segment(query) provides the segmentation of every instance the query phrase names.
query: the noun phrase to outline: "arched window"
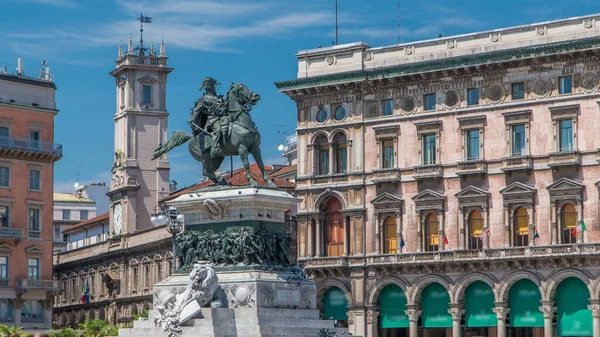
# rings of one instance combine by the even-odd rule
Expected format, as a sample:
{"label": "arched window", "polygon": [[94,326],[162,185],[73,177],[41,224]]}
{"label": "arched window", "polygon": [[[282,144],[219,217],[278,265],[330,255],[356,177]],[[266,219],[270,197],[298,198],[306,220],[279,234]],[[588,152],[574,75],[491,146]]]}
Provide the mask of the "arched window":
{"label": "arched window", "polygon": [[479,210],[475,210],[470,213],[468,218],[469,234],[469,249],[483,249],[483,241],[482,237],[483,231],[483,218],[481,213]]}
{"label": "arched window", "polygon": [[384,254],[397,254],[397,248],[396,225],[396,218],[392,216],[388,216],[384,222]]}
{"label": "arched window", "polygon": [[426,238],[425,247],[425,251],[439,251],[439,223],[438,218],[436,213],[430,213],[427,217],[425,223],[425,232]]}
{"label": "arched window", "polygon": [[528,212],[524,207],[518,207],[514,213],[514,235],[513,246],[517,247],[518,246],[527,246],[529,241],[528,237],[529,233],[528,222],[529,222],[528,217],[529,217]]}
{"label": "arched window", "polygon": [[329,145],[326,136],[322,136],[317,138],[315,142],[315,147],[317,151],[316,160],[317,165],[316,166],[317,171],[316,174],[319,175],[324,175],[328,174],[329,162]]}
{"label": "arched window", "polygon": [[577,214],[576,209],[574,205],[570,203],[563,205],[561,211],[560,217],[561,225],[561,244],[567,244],[576,243],[577,239],[577,233],[576,229],[577,221]]}
{"label": "arched window", "polygon": [[340,133],[334,137],[335,158],[334,173],[345,173],[347,170],[347,141],[346,136],[342,133]]}
{"label": "arched window", "polygon": [[343,219],[341,212],[340,212],[342,208],[340,200],[332,196],[327,202],[325,206],[326,220],[326,224],[325,228],[327,229],[326,236],[326,256],[339,256],[343,255],[344,238]]}

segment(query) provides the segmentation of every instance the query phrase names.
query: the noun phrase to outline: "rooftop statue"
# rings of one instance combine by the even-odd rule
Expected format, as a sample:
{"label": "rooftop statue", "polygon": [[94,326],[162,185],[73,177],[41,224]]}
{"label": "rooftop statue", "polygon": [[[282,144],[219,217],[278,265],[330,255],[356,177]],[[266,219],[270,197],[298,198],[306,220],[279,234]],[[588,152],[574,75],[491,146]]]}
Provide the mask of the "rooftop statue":
{"label": "rooftop statue", "polygon": [[246,171],[248,180],[252,186],[257,184],[251,175],[248,154],[252,155],[261,171],[264,179],[272,187],[273,183],[265,172],[260,147],[261,135],[250,116],[250,112],[260,99],[260,95],[250,90],[243,83],[232,83],[228,92],[224,97],[216,92],[216,87],[220,84],[214,78],[208,77],[203,80],[202,86],[198,89],[206,91],[195,104],[188,122],[192,131],[192,135],[180,130],[175,131],[169,140],[155,150],[153,160],[158,158],[175,148],[187,142],[191,157],[203,163],[203,174],[216,184],[223,185],[227,184],[225,180],[215,174],[226,156],[240,156],[242,162]]}

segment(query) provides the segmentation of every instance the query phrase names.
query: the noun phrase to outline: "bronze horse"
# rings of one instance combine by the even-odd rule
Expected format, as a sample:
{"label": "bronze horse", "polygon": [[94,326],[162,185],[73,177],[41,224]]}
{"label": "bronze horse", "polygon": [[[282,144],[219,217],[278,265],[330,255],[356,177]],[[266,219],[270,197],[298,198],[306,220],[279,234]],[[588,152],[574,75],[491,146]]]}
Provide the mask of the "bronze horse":
{"label": "bronze horse", "polygon": [[243,83],[232,83],[226,97],[227,115],[222,117],[229,120],[229,131],[223,134],[222,156],[211,157],[211,135],[206,132],[202,132],[196,135],[189,134],[181,130],[175,131],[168,141],[157,148],[154,153],[153,161],[175,148],[189,141],[188,148],[192,157],[203,164],[203,175],[219,185],[228,185],[222,177],[218,177],[215,173],[219,168],[226,156],[239,156],[245,168],[248,180],[253,187],[257,183],[251,175],[248,154],[252,155],[261,171],[263,178],[270,186],[275,185],[265,172],[260,148],[261,136],[250,116],[249,112],[260,99],[260,95],[247,88]]}

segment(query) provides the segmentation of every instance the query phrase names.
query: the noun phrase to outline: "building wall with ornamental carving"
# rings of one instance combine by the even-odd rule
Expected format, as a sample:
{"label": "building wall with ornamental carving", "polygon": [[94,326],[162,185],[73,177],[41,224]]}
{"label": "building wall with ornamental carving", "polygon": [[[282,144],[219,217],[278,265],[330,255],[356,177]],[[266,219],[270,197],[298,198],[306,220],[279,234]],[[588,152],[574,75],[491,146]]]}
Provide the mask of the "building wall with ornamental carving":
{"label": "building wall with ornamental carving", "polygon": [[375,48],[361,42],[298,52],[298,79],[275,83],[279,90],[295,101],[298,107],[298,159],[297,194],[303,200],[298,208],[298,256],[308,273],[317,283],[323,318],[334,318],[356,335],[369,337],[422,336],[600,336],[600,258],[600,230],[598,222],[600,173],[600,107],[600,28],[597,15]]}

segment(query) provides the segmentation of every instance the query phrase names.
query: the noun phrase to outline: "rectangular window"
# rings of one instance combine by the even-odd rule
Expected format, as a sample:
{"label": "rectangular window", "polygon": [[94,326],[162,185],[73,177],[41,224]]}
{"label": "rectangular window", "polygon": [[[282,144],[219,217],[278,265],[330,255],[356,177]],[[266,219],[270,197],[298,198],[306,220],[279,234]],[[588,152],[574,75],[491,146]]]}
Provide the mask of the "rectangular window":
{"label": "rectangular window", "polygon": [[345,173],[347,170],[347,149],[345,145],[346,144],[338,144],[337,149],[336,173]]}
{"label": "rectangular window", "polygon": [[467,130],[467,160],[480,160],[480,130],[476,129],[474,130]]}
{"label": "rectangular window", "polygon": [[71,216],[71,210],[62,210],[62,220],[70,220]]}
{"label": "rectangular window", "polygon": [[30,169],[29,174],[29,189],[37,191],[41,190],[41,184],[40,182],[41,174],[40,170]]}
{"label": "rectangular window", "polygon": [[573,124],[571,119],[567,119],[565,120],[559,120],[559,151],[564,152],[573,151]]}
{"label": "rectangular window", "polygon": [[427,111],[435,110],[436,102],[436,95],[434,94],[427,94],[429,95],[424,95],[424,110]]}
{"label": "rectangular window", "polygon": [[80,220],[88,220],[88,210],[80,210]]}
{"label": "rectangular window", "polygon": [[152,99],[151,101],[152,95],[152,87],[148,85],[144,85],[143,88],[143,99],[142,103],[146,103],[148,104],[152,103]]}
{"label": "rectangular window", "polygon": [[29,218],[28,229],[31,231],[40,231],[40,209],[34,208],[30,208],[29,211]]}
{"label": "rectangular window", "polygon": [[328,174],[329,156],[329,150],[327,146],[323,146],[319,151],[319,161],[318,174],[320,175],[324,175]]}
{"label": "rectangular window", "polygon": [[525,97],[525,87],[524,83],[520,82],[522,83],[513,83],[512,86],[512,99],[515,100],[524,99]]}
{"label": "rectangular window", "polygon": [[383,158],[382,164],[382,168],[393,168],[394,166],[394,153],[393,140],[391,139],[385,139],[387,140],[383,140],[382,148]]}
{"label": "rectangular window", "polygon": [[36,130],[30,130],[29,137],[31,150],[38,150],[40,146],[40,132]]}
{"label": "rectangular window", "polygon": [[0,146],[4,147],[8,147],[9,143],[9,128],[7,127],[0,127]]}
{"label": "rectangular window", "polygon": [[520,156],[525,155],[525,125],[512,125],[512,156]]}
{"label": "rectangular window", "polygon": [[61,233],[60,226],[55,226],[54,229],[54,241],[60,241],[61,239]]}
{"label": "rectangular window", "polygon": [[8,257],[4,256],[0,256],[0,279],[7,279],[8,277]]}
{"label": "rectangular window", "polygon": [[394,105],[393,100],[391,99],[389,100],[385,100],[384,103],[384,110],[383,108],[384,114],[383,112],[384,116],[386,116],[393,115]]}
{"label": "rectangular window", "polygon": [[28,261],[28,279],[32,279],[36,280],[39,279],[39,258],[29,258]]}
{"label": "rectangular window", "polygon": [[15,318],[14,309],[14,304],[13,300],[9,299],[0,299],[0,322],[14,322],[14,316]]}
{"label": "rectangular window", "polygon": [[10,171],[9,167],[2,166],[1,168],[0,166],[0,186],[3,187],[10,187],[10,181],[9,179]]}
{"label": "rectangular window", "polygon": [[475,88],[473,88],[467,90],[467,105],[469,106],[478,105],[479,103],[479,89]]}
{"label": "rectangular window", "polygon": [[424,135],[423,138],[423,164],[427,165],[436,164],[436,136],[434,135]]}
{"label": "rectangular window", "polygon": [[0,227],[9,227],[9,207],[7,206],[0,206]]}
{"label": "rectangular window", "polygon": [[42,323],[46,320],[44,319],[45,311],[43,302],[39,300],[25,300],[22,305],[21,314],[21,322],[38,323]]}
{"label": "rectangular window", "polygon": [[568,94],[572,93],[572,79],[571,75],[566,77],[560,77],[559,80],[559,94]]}

